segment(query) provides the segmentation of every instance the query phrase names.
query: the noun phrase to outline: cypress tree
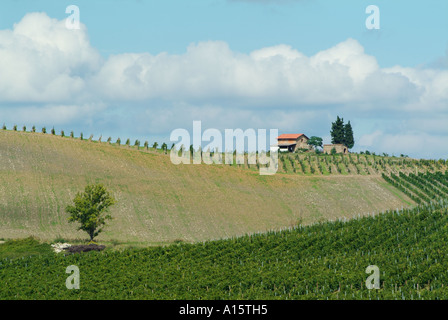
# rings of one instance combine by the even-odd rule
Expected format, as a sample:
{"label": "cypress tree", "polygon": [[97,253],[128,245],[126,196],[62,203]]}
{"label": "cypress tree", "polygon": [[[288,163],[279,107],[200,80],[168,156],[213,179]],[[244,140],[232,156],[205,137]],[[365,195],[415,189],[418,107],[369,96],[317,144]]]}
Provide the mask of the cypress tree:
{"label": "cypress tree", "polygon": [[349,148],[347,149],[352,149],[354,145],[354,139],[352,127],[349,120],[349,122],[345,125],[344,130],[344,141],[345,139],[344,144]]}
{"label": "cypress tree", "polygon": [[332,144],[344,144],[345,140],[345,133],[343,119],[338,116],[336,121],[332,123],[331,134],[331,140]]}

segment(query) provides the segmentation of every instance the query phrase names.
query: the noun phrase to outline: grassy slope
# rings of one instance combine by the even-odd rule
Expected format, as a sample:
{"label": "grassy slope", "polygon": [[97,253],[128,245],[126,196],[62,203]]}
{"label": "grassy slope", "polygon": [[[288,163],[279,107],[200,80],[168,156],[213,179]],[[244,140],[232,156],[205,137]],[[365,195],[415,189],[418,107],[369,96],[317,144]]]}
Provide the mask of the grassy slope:
{"label": "grassy slope", "polygon": [[292,226],[300,219],[307,223],[344,216],[349,216],[405,206],[412,204],[411,200],[397,191],[392,192],[379,175],[346,175],[310,176],[279,173],[273,176],[260,176],[257,171],[222,165],[173,165],[168,156],[153,152],[139,152],[135,149],[53,136],[49,134],[0,131],[0,238],[18,238],[33,235],[39,238],[51,240],[59,236],[69,239],[86,238],[84,234],[66,222],[67,216],[63,210],[78,191],[82,190],[87,183],[100,182],[106,185],[114,194],[119,202],[110,211],[115,218],[99,237],[100,241],[118,240],[129,243],[154,244],[180,239],[194,241],[227,237]]}

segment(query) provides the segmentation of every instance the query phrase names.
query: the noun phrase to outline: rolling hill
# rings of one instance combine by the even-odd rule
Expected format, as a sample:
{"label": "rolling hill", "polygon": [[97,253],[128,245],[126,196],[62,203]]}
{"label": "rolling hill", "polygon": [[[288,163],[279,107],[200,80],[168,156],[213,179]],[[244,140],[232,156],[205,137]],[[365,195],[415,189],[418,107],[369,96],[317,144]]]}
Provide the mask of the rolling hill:
{"label": "rolling hill", "polygon": [[0,238],[22,238],[32,235],[44,240],[52,240],[58,237],[69,239],[86,239],[86,234],[76,230],[76,225],[67,223],[67,215],[64,210],[76,193],[89,183],[101,182],[111,191],[117,200],[117,204],[110,209],[114,218],[99,237],[99,241],[115,241],[138,245],[167,243],[179,240],[190,242],[231,237],[294,226],[300,221],[305,224],[341,217],[350,217],[416,204],[408,196],[385,181],[380,175],[384,172],[425,170],[441,164],[387,157],[350,155],[350,157],[330,156],[287,155],[281,157],[278,174],[271,176],[259,176],[256,166],[238,165],[172,165],[169,157],[159,150],[130,147],[40,133],[0,130]]}

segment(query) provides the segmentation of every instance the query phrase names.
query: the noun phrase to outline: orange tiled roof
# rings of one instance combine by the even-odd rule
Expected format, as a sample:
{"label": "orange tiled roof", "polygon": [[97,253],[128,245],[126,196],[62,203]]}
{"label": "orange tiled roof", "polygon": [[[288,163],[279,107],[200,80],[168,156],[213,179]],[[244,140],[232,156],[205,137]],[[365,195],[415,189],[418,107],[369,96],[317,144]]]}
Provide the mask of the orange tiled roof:
{"label": "orange tiled roof", "polygon": [[295,140],[299,138],[301,136],[305,134],[283,134],[279,136],[278,135],[277,140],[282,139]]}

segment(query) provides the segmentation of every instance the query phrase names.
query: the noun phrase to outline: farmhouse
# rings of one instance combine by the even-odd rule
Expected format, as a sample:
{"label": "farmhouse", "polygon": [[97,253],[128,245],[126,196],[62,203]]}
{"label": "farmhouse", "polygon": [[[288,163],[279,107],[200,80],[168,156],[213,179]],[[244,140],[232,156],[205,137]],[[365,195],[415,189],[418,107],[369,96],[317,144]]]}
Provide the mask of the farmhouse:
{"label": "farmhouse", "polygon": [[336,152],[337,153],[348,154],[348,147],[343,144],[324,144],[323,147],[323,153],[326,154],[331,154],[332,149],[334,148]]}
{"label": "farmhouse", "polygon": [[293,152],[299,149],[306,149],[308,150],[312,148],[306,142],[310,139],[304,134],[283,134],[277,137],[277,139],[278,143],[276,147],[277,147],[279,151],[284,151]]}

